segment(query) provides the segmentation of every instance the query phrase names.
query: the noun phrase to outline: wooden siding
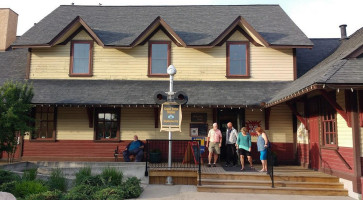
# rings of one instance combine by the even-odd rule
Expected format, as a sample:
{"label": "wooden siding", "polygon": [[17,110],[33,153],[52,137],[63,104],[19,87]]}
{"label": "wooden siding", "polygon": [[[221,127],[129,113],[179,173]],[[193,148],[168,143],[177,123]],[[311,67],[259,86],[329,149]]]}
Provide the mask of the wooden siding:
{"label": "wooden siding", "polygon": [[[305,125],[298,120],[297,121],[297,142],[301,144],[308,144],[309,142],[308,134],[308,130],[306,129]],[[302,102],[298,102],[297,105],[297,110],[300,115],[305,116],[304,109],[304,104]]]}
{"label": "wooden siding", "polygon": [[57,126],[56,139],[59,140],[93,140],[94,138],[94,130],[93,128],[89,128],[89,122],[86,108],[65,108],[59,107],[58,110]]}
{"label": "wooden siding", "polygon": [[[168,132],[160,132],[160,128],[155,128],[154,108],[121,108],[121,121],[120,119],[121,128],[120,132],[121,140],[131,140],[135,134],[138,135],[141,140],[152,139],[168,139]],[[58,112],[57,125],[56,140],[94,140],[94,128],[89,128],[89,122],[86,108],[69,108],[59,107]],[[173,139],[190,139],[190,130],[191,112],[200,112],[207,113],[207,122],[210,128],[212,127],[212,108],[183,108],[182,132],[173,132]],[[30,136],[26,136],[25,139],[28,140]]]}
{"label": "wooden siding", "polygon": [[283,104],[279,105],[278,105],[271,108],[270,120],[270,124],[269,137],[272,142],[289,143],[293,143],[293,129],[292,114],[287,105]]}
{"label": "wooden siding", "polygon": [[[347,123],[341,115],[337,113],[337,121],[338,141],[338,146],[341,147],[353,147],[352,128],[350,127],[348,127]],[[345,109],[345,97],[344,90],[343,90],[336,94],[336,99],[337,103],[341,106],[344,111]]]}
{"label": "wooden siding", "polygon": [[352,169],[348,169],[346,165],[344,163],[339,157],[335,151],[336,150],[326,149],[321,148],[321,162],[322,168],[327,169],[334,171],[338,171],[348,173],[354,173],[354,163],[353,152],[353,148],[341,147],[339,147],[338,152],[349,165]]}
{"label": "wooden siding", "polygon": [[[164,80],[167,78],[147,77],[148,55],[148,44],[138,46],[129,50],[122,49],[104,48],[94,43],[93,66],[93,77],[69,77],[70,53],[70,41],[65,45],[58,45],[52,48],[32,49],[31,62],[30,79],[112,79],[135,80]],[[226,73],[226,44],[221,46],[208,49],[198,49],[178,47],[172,42],[171,51],[171,63],[176,66],[178,72],[175,78],[176,80],[209,81],[235,81],[236,79],[228,79],[225,77]],[[292,49],[274,49],[263,47],[257,47],[250,43],[250,70],[251,78],[237,79],[242,81],[254,81],[293,80],[293,60]],[[248,41],[241,33],[236,32],[227,40],[232,41]],[[162,31],[158,31],[150,40],[170,40]],[[81,31],[73,40],[89,40],[91,39],[86,32]]]}
{"label": "wooden siding", "polygon": [[[150,139],[168,139],[168,132],[160,132],[160,128],[154,128],[154,110],[147,108],[139,108],[137,112],[135,112],[135,108],[121,108],[121,140],[128,139],[132,138],[136,133],[141,140]],[[207,113],[207,122],[210,128],[212,127],[212,109],[208,108],[182,108],[183,115],[182,122],[182,132],[173,132],[173,139],[190,139],[190,130],[191,112],[200,112]]]}

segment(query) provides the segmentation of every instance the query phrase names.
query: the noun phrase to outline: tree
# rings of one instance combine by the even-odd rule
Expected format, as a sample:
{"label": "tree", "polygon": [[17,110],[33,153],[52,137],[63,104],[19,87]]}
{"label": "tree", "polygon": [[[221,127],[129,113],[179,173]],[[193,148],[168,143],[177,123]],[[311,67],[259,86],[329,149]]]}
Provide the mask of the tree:
{"label": "tree", "polygon": [[25,133],[30,131],[33,129],[29,123],[35,120],[30,115],[32,106],[31,101],[33,97],[33,87],[26,82],[18,82],[8,81],[3,84],[0,88],[0,152],[7,152],[8,156],[8,161],[11,162],[13,161],[17,146],[18,141],[18,137],[22,137]]}

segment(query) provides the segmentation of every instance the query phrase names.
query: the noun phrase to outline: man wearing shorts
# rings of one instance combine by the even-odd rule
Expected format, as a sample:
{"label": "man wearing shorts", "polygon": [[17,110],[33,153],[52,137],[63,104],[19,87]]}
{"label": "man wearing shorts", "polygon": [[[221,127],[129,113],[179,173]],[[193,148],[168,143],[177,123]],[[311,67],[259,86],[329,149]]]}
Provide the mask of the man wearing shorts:
{"label": "man wearing shorts", "polygon": [[214,153],[214,160],[213,167],[216,167],[216,162],[220,153],[220,149],[222,142],[222,136],[221,132],[218,128],[217,122],[213,124],[213,129],[210,129],[209,133],[208,134],[206,146],[207,147],[209,151],[208,160],[208,167],[211,167],[211,161],[213,153]]}

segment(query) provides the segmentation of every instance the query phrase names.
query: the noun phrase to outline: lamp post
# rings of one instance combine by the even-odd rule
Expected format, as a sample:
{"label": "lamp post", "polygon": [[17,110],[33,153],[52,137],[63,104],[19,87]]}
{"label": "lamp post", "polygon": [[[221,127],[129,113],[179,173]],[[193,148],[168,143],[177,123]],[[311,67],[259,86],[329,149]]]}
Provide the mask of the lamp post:
{"label": "lamp post", "polygon": [[[177,71],[175,67],[172,65],[171,65],[167,68],[167,72],[170,76],[170,85],[169,89],[168,96],[167,100],[170,102],[173,101],[173,96],[175,93],[173,90],[173,81],[174,75],[175,75]],[[169,141],[168,158],[168,167],[170,171],[172,163],[172,161],[171,163],[172,147],[172,133],[169,129]],[[173,184],[173,181],[171,176],[168,176],[166,182],[166,184],[171,185]]]}

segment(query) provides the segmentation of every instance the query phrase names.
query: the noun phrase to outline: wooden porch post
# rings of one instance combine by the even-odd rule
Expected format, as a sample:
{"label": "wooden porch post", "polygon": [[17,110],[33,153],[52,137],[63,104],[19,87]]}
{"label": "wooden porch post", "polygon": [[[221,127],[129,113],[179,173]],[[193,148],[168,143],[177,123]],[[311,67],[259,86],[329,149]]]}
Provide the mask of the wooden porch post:
{"label": "wooden porch post", "polygon": [[354,168],[354,176],[353,187],[353,191],[361,194],[362,193],[361,182],[361,174],[362,176],[361,167],[361,163],[360,152],[361,154],[360,145],[360,140],[361,142],[360,135],[359,114],[358,106],[357,91],[355,91],[351,93],[350,103],[351,105],[351,122],[352,128],[353,148]]}

